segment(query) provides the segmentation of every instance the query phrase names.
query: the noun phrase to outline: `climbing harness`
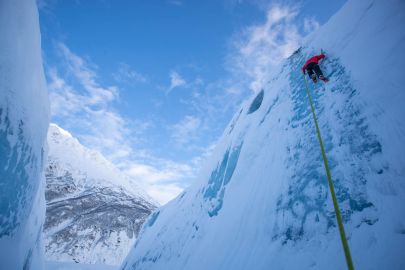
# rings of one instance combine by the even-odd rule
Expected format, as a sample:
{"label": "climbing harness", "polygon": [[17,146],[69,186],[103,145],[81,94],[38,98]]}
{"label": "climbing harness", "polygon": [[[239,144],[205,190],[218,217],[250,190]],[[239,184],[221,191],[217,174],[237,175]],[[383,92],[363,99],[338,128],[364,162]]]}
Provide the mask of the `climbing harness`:
{"label": "climbing harness", "polygon": [[350,251],[345,232],[341,215],[334,188],[334,187],[329,168],[327,159],[324,148],[323,142],[317,120],[313,104],[312,99],[308,86],[307,80],[305,74],[303,74],[307,93],[312,112],[312,114],[316,129],[318,139],[321,150],[327,177],[329,187],[333,203],[340,234],[341,241],[343,246],[345,256],[348,269],[350,270],[354,270],[354,266],[352,260]]}

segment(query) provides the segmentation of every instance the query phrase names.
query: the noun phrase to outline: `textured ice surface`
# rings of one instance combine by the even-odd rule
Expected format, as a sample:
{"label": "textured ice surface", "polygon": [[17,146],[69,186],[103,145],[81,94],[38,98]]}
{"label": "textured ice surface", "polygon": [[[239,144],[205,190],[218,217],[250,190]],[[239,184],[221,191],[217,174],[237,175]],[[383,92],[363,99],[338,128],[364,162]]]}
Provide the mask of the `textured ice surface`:
{"label": "textured ice surface", "polygon": [[301,49],[284,61],[279,70],[268,76],[269,84],[255,97],[245,102],[226,130],[211,158],[200,173],[197,182],[173,201],[161,208],[153,226],[144,226],[138,241],[120,269],[135,269],[202,269],[346,269],[345,262],[319,147],[307,97],[301,67],[306,59],[324,49],[328,58],[320,65],[331,81],[327,84],[309,83],[344,222],[356,269],[404,269],[405,231],[405,125],[404,121],[405,81],[404,73],[405,51],[405,2],[400,0],[350,0],[321,28],[304,42]]}
{"label": "textured ice surface", "polygon": [[34,0],[22,1],[2,0],[0,4],[0,263],[2,269],[43,269],[42,260],[43,256],[42,248],[41,233],[44,220],[44,189],[43,168],[46,151],[44,146],[48,124],[48,100],[43,71],[41,56],[39,24],[36,4]]}

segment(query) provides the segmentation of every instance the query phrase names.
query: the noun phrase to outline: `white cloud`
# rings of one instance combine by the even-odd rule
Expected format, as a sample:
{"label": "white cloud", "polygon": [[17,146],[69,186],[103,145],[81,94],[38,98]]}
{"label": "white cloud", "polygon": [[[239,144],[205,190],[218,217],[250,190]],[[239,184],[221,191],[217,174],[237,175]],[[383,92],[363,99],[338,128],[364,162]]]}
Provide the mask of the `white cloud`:
{"label": "white cloud", "polygon": [[112,101],[118,97],[118,90],[116,86],[105,87],[101,87],[96,81],[97,77],[95,71],[89,67],[90,64],[85,62],[85,60],[77,55],[71,52],[69,48],[63,43],[58,43],[59,50],[63,56],[67,67],[67,71],[71,73],[88,93],[88,100],[90,104],[104,105],[109,102]]}
{"label": "white cloud", "polygon": [[[238,37],[234,43],[236,53],[230,56],[229,66],[231,71],[238,77],[247,78],[249,88],[255,92],[260,91],[265,84],[269,75],[280,64],[282,60],[289,56],[299,47],[303,37],[299,32],[300,26],[295,20],[299,12],[295,7],[276,5],[267,10],[266,21],[262,24],[249,27]],[[317,27],[318,23],[313,19],[307,19],[306,24],[306,29]]]}
{"label": "white cloud", "polygon": [[50,80],[48,82],[48,87],[50,96],[51,104],[51,112],[53,116],[67,116],[75,113],[79,111],[83,107],[83,103],[85,103],[83,96],[79,95],[73,90],[71,86],[66,83],[59,75],[55,68],[50,68],[48,71],[48,76]]}
{"label": "white cloud", "polygon": [[176,6],[182,6],[183,4],[183,2],[178,0],[171,0],[167,2],[169,3]]}
{"label": "white cloud", "polygon": [[304,21],[304,29],[305,33],[309,34],[313,32],[314,31],[318,30],[318,29],[320,26],[319,22],[314,18],[312,17],[310,18],[305,18]]}
{"label": "white cloud", "polygon": [[97,76],[93,68],[82,58],[72,52],[66,45],[59,43],[57,46],[62,57],[64,68],[60,68],[65,74],[64,79],[60,74],[62,73],[54,67],[48,68],[48,87],[50,92],[51,108],[51,113],[54,118],[59,118],[65,128],[69,130],[75,130],[79,133],[76,134],[85,145],[101,152],[109,158],[113,160],[119,157],[128,156],[131,152],[130,143],[126,140],[130,132],[126,127],[127,121],[112,107],[112,102],[118,98],[118,88],[114,86],[105,87],[100,85],[97,81]]}
{"label": "white cloud", "polygon": [[144,179],[144,182],[151,184],[163,183],[172,182],[178,182],[175,180],[184,176],[188,176],[193,174],[193,169],[189,165],[167,161],[168,160],[160,160],[160,164],[156,164],[153,166],[141,163],[131,162],[126,170],[127,174],[140,179]]}
{"label": "white cloud", "polygon": [[198,136],[200,129],[201,125],[201,121],[198,117],[187,115],[181,121],[174,125],[170,128],[172,132],[171,138],[178,146],[183,147],[188,144],[192,141]]}
{"label": "white cloud", "polygon": [[128,64],[124,63],[120,63],[118,69],[114,74],[113,72],[113,78],[119,83],[133,84],[140,83],[146,83],[147,81],[147,77],[138,72],[132,69]]}
{"label": "white cloud", "polygon": [[184,184],[188,179],[192,179],[195,177],[198,167],[191,162],[191,164],[181,163],[171,161],[152,157],[148,157],[146,162],[129,161],[128,163],[123,165],[123,171],[128,175],[139,180],[138,184],[146,189],[150,196],[156,199],[159,203],[163,204],[174,198],[176,196],[184,189]]}
{"label": "white cloud", "polygon": [[186,86],[187,82],[182,78],[180,74],[174,71],[172,71],[169,76],[170,76],[170,84],[169,88],[167,92],[168,93],[174,89],[178,87],[182,87]]}
{"label": "white cloud", "polygon": [[154,198],[162,205],[163,205],[173,199],[180,194],[183,190],[184,189],[174,184],[165,184],[161,185],[157,184],[153,184],[155,185],[151,185],[148,191],[149,195]]}
{"label": "white cloud", "polygon": [[233,86],[226,87],[225,89],[226,93],[234,95],[240,95],[242,93],[242,89],[241,89],[238,87],[233,85]]}

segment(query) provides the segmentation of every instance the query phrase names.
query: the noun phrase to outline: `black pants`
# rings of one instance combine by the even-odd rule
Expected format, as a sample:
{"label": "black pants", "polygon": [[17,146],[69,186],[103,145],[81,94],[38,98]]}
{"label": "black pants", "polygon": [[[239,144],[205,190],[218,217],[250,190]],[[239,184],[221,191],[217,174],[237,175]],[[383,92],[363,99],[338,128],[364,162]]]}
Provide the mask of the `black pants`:
{"label": "black pants", "polygon": [[321,76],[323,76],[323,74],[318,64],[316,63],[309,63],[306,68],[309,76],[310,78],[314,73],[315,72],[318,77]]}

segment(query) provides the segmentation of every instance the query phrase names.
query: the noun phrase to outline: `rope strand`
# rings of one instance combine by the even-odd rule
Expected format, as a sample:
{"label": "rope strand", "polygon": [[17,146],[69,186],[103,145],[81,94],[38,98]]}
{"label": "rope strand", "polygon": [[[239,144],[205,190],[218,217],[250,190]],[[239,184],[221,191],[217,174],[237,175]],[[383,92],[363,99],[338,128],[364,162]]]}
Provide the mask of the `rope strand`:
{"label": "rope strand", "polygon": [[307,80],[305,74],[303,74],[307,93],[312,112],[314,123],[315,121],[316,130],[319,143],[321,150],[327,177],[329,187],[333,203],[340,234],[340,236],[346,260],[347,266],[349,270],[354,270],[354,267],[351,255],[350,250],[346,236],[342,219],[334,188],[334,186],[331,175],[323,143],[314,108],[311,95],[309,90]]}

